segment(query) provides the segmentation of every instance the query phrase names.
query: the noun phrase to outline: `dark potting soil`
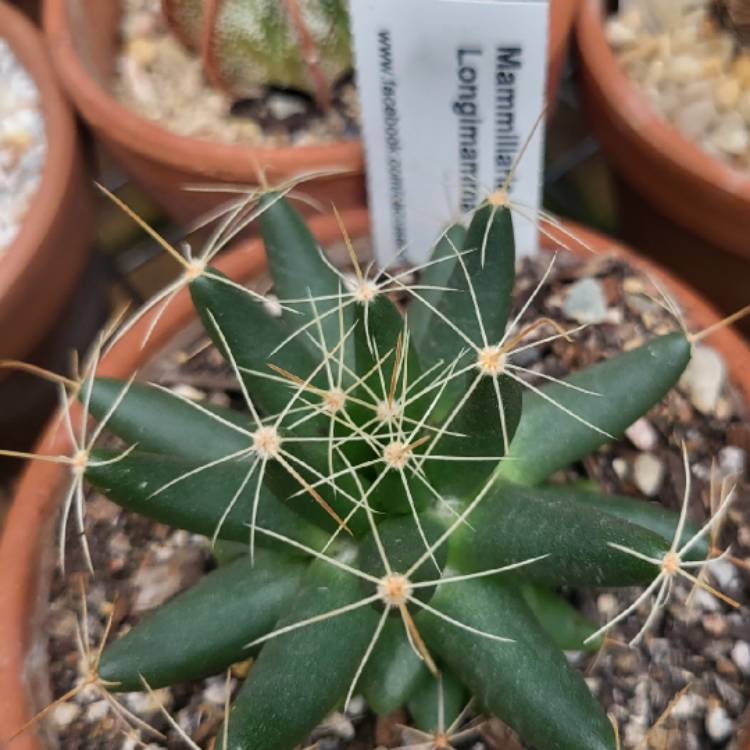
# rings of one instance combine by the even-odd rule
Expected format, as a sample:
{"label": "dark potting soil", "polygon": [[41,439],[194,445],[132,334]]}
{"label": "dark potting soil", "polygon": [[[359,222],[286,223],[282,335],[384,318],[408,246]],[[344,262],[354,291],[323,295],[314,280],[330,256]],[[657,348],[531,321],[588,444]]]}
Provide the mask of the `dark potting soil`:
{"label": "dark potting soil", "polygon": [[[611,631],[605,648],[597,654],[571,653],[570,660],[585,673],[590,688],[618,724],[624,748],[638,747],[652,727],[646,747],[661,750],[701,750],[737,747],[734,737],[750,693],[750,597],[750,536],[747,458],[750,451],[750,425],[740,397],[707,342],[697,353],[681,385],[630,430],[626,438],[599,451],[555,478],[561,480],[591,478],[608,491],[650,497],[677,511],[685,488],[679,448],[684,440],[690,453],[693,487],[689,516],[698,523],[706,521],[710,470],[713,459],[723,475],[740,472],[740,488],[720,535],[719,546],[731,544],[736,561],[715,564],[710,582],[744,605],[737,611],[699,590],[686,605],[691,586],[677,582],[670,602],[639,647],[623,646],[638,632],[649,610],[646,606]],[[88,498],[86,525],[97,575],[89,579],[75,534],[71,532],[67,547],[68,576],[54,575],[48,623],[52,691],[56,697],[71,689],[82,672],[75,640],[75,621],[80,608],[79,575],[85,580],[92,646],[98,645],[108,616],[114,607],[113,638],[135,624],[143,614],[191,584],[213,565],[205,538],[170,529],[122,511],[95,493]],[[528,312],[529,322],[544,315],[565,323],[592,322],[572,343],[560,340],[527,350],[516,363],[558,377],[643,343],[648,337],[676,329],[674,318],[647,295],[658,295],[649,282],[621,263],[600,256],[582,263],[561,255],[547,287]],[[140,747],[95,688],[89,687],[50,712],[45,725],[59,737],[62,750]],[[186,395],[224,405],[240,403],[235,382],[215,349],[197,333],[193,340],[164,356],[158,363],[158,380]],[[223,717],[226,677],[221,676],[156,692],[159,700],[201,747],[208,747]],[[397,722],[408,722],[407,714],[377,719],[356,699],[348,714],[335,713],[313,737],[327,750],[404,745]],[[604,622],[633,601],[640,589],[564,591],[595,622]],[[166,736],[166,740],[140,735],[147,748],[184,748],[184,743],[160,714],[157,702],[142,692],[121,696],[122,703]],[[498,720],[486,722],[471,747],[519,750],[523,747]],[[547,259],[523,262],[515,294],[522,303],[541,277]],[[250,664],[244,663],[232,667],[230,690],[236,691]]]}

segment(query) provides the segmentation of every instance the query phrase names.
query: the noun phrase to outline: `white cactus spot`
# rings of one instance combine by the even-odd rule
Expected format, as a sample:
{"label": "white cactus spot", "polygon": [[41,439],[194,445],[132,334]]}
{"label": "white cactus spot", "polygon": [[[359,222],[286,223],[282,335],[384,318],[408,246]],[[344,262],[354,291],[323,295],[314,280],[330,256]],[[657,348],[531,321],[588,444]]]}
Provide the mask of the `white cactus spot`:
{"label": "white cactus spot", "polygon": [[400,441],[394,441],[385,446],[383,453],[383,458],[386,464],[392,468],[399,469],[404,467],[412,454],[412,451],[410,446]]}
{"label": "white cactus spot", "polygon": [[323,396],[323,401],[325,409],[330,413],[334,414],[344,409],[346,402],[346,393],[340,388],[336,387],[329,390]]}
{"label": "white cactus spot", "polygon": [[477,366],[482,374],[495,377],[502,374],[505,370],[507,359],[507,355],[499,345],[485,347],[479,351],[477,358]]}
{"label": "white cactus spot", "polygon": [[280,450],[282,440],[276,428],[272,426],[262,426],[253,435],[253,447],[260,457],[264,459],[272,459],[278,457]]}
{"label": "white cactus spot", "polygon": [[402,409],[399,403],[396,401],[381,400],[377,405],[376,410],[376,418],[382,423],[390,424],[396,421],[401,415]]}
{"label": "white cactus spot", "polygon": [[412,586],[407,577],[403,575],[394,573],[384,577],[378,584],[377,589],[378,594],[382,600],[387,606],[396,608],[405,605],[412,594]]}

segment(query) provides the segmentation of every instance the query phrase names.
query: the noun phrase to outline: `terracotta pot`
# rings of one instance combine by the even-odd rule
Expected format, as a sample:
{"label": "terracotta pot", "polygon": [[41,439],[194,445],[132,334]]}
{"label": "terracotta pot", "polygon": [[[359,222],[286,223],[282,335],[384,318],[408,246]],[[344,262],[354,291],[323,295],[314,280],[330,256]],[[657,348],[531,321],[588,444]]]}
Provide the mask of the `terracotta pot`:
{"label": "terracotta pot", "polygon": [[[20,727],[48,700],[44,623],[49,579],[55,556],[51,534],[62,484],[67,477],[66,469],[54,464],[35,462],[28,466],[19,484],[0,545],[0,656],[0,737],[7,737]],[[182,291],[168,309],[145,348],[139,348],[149,320],[133,328],[101,363],[100,374],[123,378],[155,355],[185,326],[196,318],[188,294]],[[624,247],[596,233],[575,227],[584,240],[601,252],[610,252],[661,278],[684,307],[688,318],[701,329],[717,322],[718,316],[697,294]],[[725,358],[735,383],[741,384],[746,397],[750,402],[750,349],[730,328],[716,333],[711,342]],[[217,266],[235,280],[248,280],[264,270],[265,262],[261,241],[252,240],[219,258]],[[323,245],[340,239],[339,227],[332,216],[314,218],[310,225]],[[343,219],[352,237],[363,236],[369,232],[368,213],[363,210],[345,212]],[[59,454],[69,450],[62,432],[49,429],[37,448],[40,453]],[[43,744],[33,731],[27,731],[8,746],[8,750],[42,750]]]}
{"label": "terracotta pot", "polygon": [[[305,185],[304,190],[326,206],[333,202],[341,209],[364,206],[366,202],[364,172],[365,164],[361,141],[354,139],[318,146],[256,148],[176,135],[128,110],[113,97],[108,88],[113,72],[120,4],[98,0],[45,0],[43,15],[45,31],[62,79],[79,111],[104,145],[138,183],[180,223],[190,222],[227,197],[185,192],[182,188],[187,184],[204,182],[255,183],[257,165],[265,167],[272,181],[305,172],[334,168],[346,170],[347,174],[318,180]],[[551,14],[549,96],[554,98],[562,69],[573,16],[579,0],[553,0]]]}
{"label": "terracotta pot", "polygon": [[[582,61],[582,79],[586,109],[605,153],[623,182],[634,195],[624,194],[623,232],[633,241],[676,272],[687,276],[720,305],[738,307],[742,293],[747,304],[750,272],[750,173],[735,169],[710,156],[657,115],[637,86],[631,83],[619,65],[605,37],[604,24],[606,13],[602,0],[583,0],[577,22],[577,38]],[[676,231],[670,231],[669,222],[676,226]],[[650,212],[643,203],[652,204]]]}
{"label": "terracotta pot", "polygon": [[34,21],[38,22],[40,15],[40,0],[10,0],[10,4],[18,8]]}
{"label": "terracotta pot", "polygon": [[550,7],[548,51],[547,96],[548,107],[552,109],[556,100],[560,82],[567,56],[570,34],[581,0],[551,0]]}
{"label": "terracotta pot", "polygon": [[60,90],[41,35],[25,16],[4,2],[0,2],[0,36],[7,41],[38,87],[47,135],[47,154],[40,185],[15,239],[5,250],[0,266],[0,358],[24,358],[34,351],[68,302],[73,288],[85,265],[93,233],[93,203],[77,137],[75,120]]}

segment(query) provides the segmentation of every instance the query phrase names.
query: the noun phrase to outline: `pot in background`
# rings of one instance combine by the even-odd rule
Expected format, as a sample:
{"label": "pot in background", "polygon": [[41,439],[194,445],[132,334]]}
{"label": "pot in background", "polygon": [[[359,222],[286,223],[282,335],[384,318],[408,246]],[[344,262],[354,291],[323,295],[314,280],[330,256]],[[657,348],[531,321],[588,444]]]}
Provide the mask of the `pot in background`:
{"label": "pot in background", "polygon": [[[606,9],[603,0],[582,0],[576,30],[581,59],[582,84],[587,113],[605,154],[615,171],[620,194],[622,232],[627,241],[684,278],[711,299],[722,310],[730,312],[750,302],[750,174],[727,165],[707,154],[656,113],[638,87],[630,81],[620,66],[605,36]],[[750,322],[745,321],[741,328],[750,335]]]}
{"label": "pot in background", "polygon": [[[114,67],[118,41],[119,3],[111,0],[45,0],[43,12],[45,33],[62,80],[79,112],[104,146],[136,182],[179,223],[186,225],[227,199],[225,195],[184,192],[184,185],[199,183],[256,184],[258,164],[266,170],[272,182],[302,173],[333,169],[343,172],[306,183],[303,190],[327,208],[333,202],[341,210],[364,206],[366,202],[363,147],[358,138],[317,146],[259,147],[223,143],[175,134],[131,111],[117,101],[109,89]],[[550,13],[548,96],[550,103],[554,100],[562,70],[572,23],[579,0],[552,0]]]}
{"label": "pot in background", "polygon": [[[0,37],[6,40],[37,86],[46,129],[47,153],[40,183],[16,237],[4,251],[0,264],[0,359],[30,359],[44,366],[56,357],[52,349],[61,345],[59,331],[53,346],[49,334],[74,305],[73,294],[86,265],[93,236],[93,201],[89,176],[85,167],[73,113],[60,90],[42,35],[20,11],[0,0]],[[34,420],[39,421],[41,403],[33,391],[18,393],[24,379],[0,370],[0,435],[18,438]],[[85,335],[74,337],[77,346],[82,346]],[[11,413],[19,417],[11,425],[6,416]],[[79,293],[91,294],[91,289],[80,289]]]}

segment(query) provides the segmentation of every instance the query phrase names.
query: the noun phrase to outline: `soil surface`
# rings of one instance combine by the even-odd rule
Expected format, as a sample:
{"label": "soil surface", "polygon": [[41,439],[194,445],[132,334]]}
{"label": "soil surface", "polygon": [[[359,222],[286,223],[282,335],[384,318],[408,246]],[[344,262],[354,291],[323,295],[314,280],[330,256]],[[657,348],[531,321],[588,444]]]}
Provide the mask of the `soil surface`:
{"label": "soil surface", "polygon": [[[690,585],[676,584],[670,602],[639,647],[623,646],[638,632],[650,608],[645,607],[611,631],[604,649],[597,654],[572,653],[569,659],[585,673],[590,688],[618,724],[624,748],[649,747],[653,750],[701,750],[738,747],[733,737],[750,695],[750,571],[750,527],[747,458],[750,447],[750,428],[739,394],[727,380],[723,364],[708,346],[701,346],[679,387],[628,431],[627,439],[607,446],[555,478],[561,480],[590,478],[608,491],[650,497],[669,508],[679,509],[685,487],[679,446],[684,440],[690,453],[693,487],[689,515],[700,524],[708,517],[709,477],[713,460],[722,476],[738,473],[740,486],[716,545],[731,545],[736,560],[715,564],[710,583],[743,604],[737,611],[699,590],[687,605]],[[76,571],[85,579],[91,647],[99,645],[107,618],[114,608],[113,637],[126,631],[147,611],[196,581],[212,564],[206,539],[128,515],[103,498],[92,494],[87,503],[86,525],[98,575],[89,580],[74,533],[67,542],[68,577],[55,574],[48,623],[52,687],[55,697],[71,689],[82,672],[75,642],[76,614],[81,610]],[[516,363],[557,377],[641,344],[651,336],[676,329],[676,320],[652,298],[658,295],[649,282],[618,262],[597,256],[582,264],[561,254],[547,288],[528,313],[529,321],[545,315],[567,324],[592,323],[571,343],[561,340],[527,350]],[[44,721],[59,737],[62,750],[141,747],[96,689],[90,687],[60,705]],[[216,351],[198,334],[158,362],[158,380],[190,396],[225,405],[240,402],[234,381]],[[201,747],[208,747],[223,715],[227,678],[219,677],[158,691],[158,698]],[[408,721],[406,714],[376,719],[358,698],[348,714],[335,714],[311,737],[327,750],[403,745],[405,739],[395,724]],[[564,592],[594,621],[603,623],[636,599],[639,589]],[[164,740],[140,735],[148,748],[185,747],[160,713],[157,702],[142,693],[121,695],[124,705],[167,736]],[[522,747],[499,721],[486,722],[471,747],[518,750]],[[547,259],[524,262],[516,288],[517,301],[523,303],[542,275]],[[244,663],[233,666],[229,688],[235,692],[249,665]]]}

